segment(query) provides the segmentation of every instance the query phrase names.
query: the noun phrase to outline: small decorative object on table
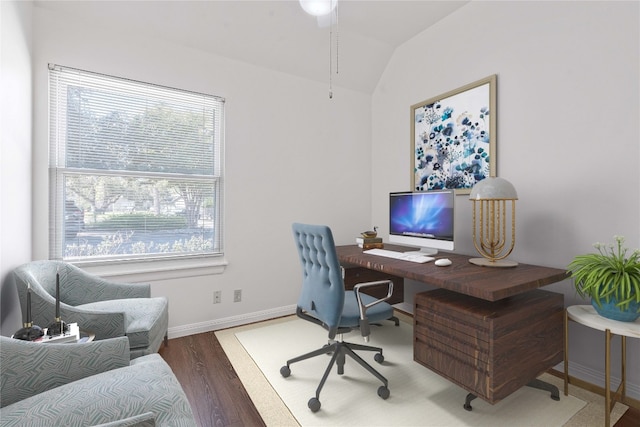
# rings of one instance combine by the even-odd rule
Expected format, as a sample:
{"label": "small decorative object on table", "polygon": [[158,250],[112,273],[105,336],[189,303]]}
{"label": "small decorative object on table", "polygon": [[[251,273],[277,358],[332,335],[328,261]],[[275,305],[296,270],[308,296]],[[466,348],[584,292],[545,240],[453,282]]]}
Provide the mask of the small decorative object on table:
{"label": "small decorative object on table", "polygon": [[580,255],[575,257],[568,267],[574,282],[577,293],[583,297],[590,296],[592,305],[600,315],[615,320],[633,322],[640,316],[640,250],[636,249],[627,257],[628,249],[624,247],[624,236],[614,236],[615,245],[611,244],[606,246],[598,242],[593,246],[600,252]]}
{"label": "small decorative object on table", "polygon": [[381,237],[377,237],[377,231],[378,227],[376,226],[371,230],[361,232],[361,237],[357,237],[356,240],[357,245],[364,250],[375,249],[375,248],[380,249],[384,248],[383,241]]}
{"label": "small decorative object on table", "polygon": [[66,329],[63,333],[59,334],[51,333],[48,329],[47,332],[42,338],[36,341],[44,343],[73,343],[80,342],[81,338],[81,335],[79,327],[77,323],[72,323],[68,324],[65,324]]}
{"label": "small decorative object on table", "polygon": [[362,232],[361,231],[361,236],[364,238],[376,238],[377,236],[377,231],[378,227],[374,225],[373,230],[370,230]]}
{"label": "small decorative object on table", "polygon": [[33,325],[31,313],[31,286],[28,282],[27,294],[27,298],[26,317],[22,328],[13,334],[12,338],[29,341],[34,341],[38,339],[44,335],[44,332],[41,327],[37,325]]}

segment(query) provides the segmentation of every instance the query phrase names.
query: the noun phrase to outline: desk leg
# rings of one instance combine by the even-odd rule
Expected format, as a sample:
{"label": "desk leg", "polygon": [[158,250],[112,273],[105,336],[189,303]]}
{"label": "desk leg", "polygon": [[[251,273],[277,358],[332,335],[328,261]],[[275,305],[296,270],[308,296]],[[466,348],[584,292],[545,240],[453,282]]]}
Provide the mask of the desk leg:
{"label": "desk leg", "polygon": [[473,394],[474,393],[471,393],[467,394],[464,405],[463,404],[464,409],[468,411],[472,411],[471,401],[477,398],[477,395]]}
{"label": "desk leg", "polygon": [[550,392],[551,396],[550,396],[552,400],[559,401],[560,399],[559,395],[559,391],[557,387],[551,384],[544,381],[538,379],[534,379],[529,382],[526,386]]}
{"label": "desk leg", "polygon": [[568,312],[565,308],[564,315],[564,395],[568,397],[568,385],[569,379],[568,364],[569,334],[568,327],[569,319]]}
{"label": "desk leg", "polygon": [[[554,385],[544,381],[538,379],[534,379],[527,383],[526,386],[550,392],[552,400],[558,401],[560,400],[559,393],[559,389]],[[466,396],[465,402],[463,406],[466,411],[472,411],[471,401],[477,398],[477,395],[470,393]]]}
{"label": "desk leg", "polygon": [[621,350],[622,354],[621,359],[621,399],[623,403],[626,399],[626,336],[622,335],[621,338]]}
{"label": "desk leg", "polygon": [[611,333],[609,329],[606,329],[605,334],[605,399],[605,427],[610,427],[610,406],[611,402],[610,389],[610,353]]}

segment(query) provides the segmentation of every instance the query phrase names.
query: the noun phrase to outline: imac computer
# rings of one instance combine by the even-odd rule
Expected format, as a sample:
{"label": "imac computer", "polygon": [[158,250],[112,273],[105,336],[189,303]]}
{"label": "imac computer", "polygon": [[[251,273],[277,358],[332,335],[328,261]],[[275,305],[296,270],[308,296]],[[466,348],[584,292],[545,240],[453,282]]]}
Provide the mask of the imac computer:
{"label": "imac computer", "polygon": [[439,191],[413,192],[400,192],[390,193],[389,242],[404,245],[421,247],[419,254],[432,255],[437,253],[438,249],[450,251],[454,251],[454,190],[443,190]]}

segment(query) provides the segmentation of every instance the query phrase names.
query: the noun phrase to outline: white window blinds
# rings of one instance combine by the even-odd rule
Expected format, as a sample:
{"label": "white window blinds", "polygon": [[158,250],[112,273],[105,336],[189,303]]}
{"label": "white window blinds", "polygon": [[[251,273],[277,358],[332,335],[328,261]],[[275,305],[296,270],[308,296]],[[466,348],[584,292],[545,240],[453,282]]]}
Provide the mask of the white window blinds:
{"label": "white window blinds", "polygon": [[159,86],[50,64],[50,151],[51,197],[50,204],[51,258],[70,260],[97,260],[222,255],[222,205],[224,98]]}

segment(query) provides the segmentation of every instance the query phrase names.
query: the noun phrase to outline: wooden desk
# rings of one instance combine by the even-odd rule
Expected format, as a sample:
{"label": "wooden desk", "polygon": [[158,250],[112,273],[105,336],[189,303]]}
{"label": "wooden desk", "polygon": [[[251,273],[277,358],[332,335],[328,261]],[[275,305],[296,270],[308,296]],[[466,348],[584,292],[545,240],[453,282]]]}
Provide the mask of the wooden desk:
{"label": "wooden desk", "polygon": [[[510,268],[501,268],[481,267],[469,263],[470,256],[447,253],[441,253],[435,257],[449,258],[453,264],[447,267],[436,267],[433,262],[422,264],[378,256],[365,254],[357,245],[337,246],[337,252],[340,262],[347,265],[358,266],[396,276],[421,282],[459,293],[490,301],[496,301],[545,286],[565,279],[569,276],[565,270],[525,264],[520,264],[516,267]],[[405,247],[385,244],[385,249],[401,251],[411,250]]]}
{"label": "wooden desk", "polygon": [[[558,388],[537,380],[537,376],[563,361],[563,295],[537,289],[569,277],[565,270],[525,264],[510,268],[493,268],[469,264],[469,256],[446,253],[438,256],[449,258],[453,265],[446,267],[435,266],[433,262],[422,264],[365,254],[355,245],[336,247],[340,261],[348,266],[358,266],[386,274],[419,281],[442,289],[416,294],[414,306],[414,360],[469,391],[464,408],[471,411],[470,402],[477,397],[494,404],[525,385],[550,391],[552,399],[559,399]],[[385,245],[385,249],[407,251],[404,247]]]}

